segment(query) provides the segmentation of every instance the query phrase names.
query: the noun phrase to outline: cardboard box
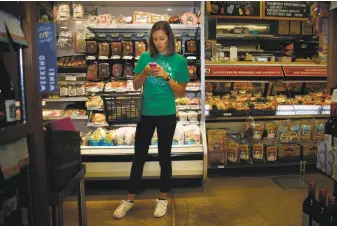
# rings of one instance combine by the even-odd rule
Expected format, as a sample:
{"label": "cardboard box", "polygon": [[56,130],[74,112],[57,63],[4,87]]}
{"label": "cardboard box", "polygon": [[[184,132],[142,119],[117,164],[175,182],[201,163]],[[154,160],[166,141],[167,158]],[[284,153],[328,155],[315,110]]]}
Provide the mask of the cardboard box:
{"label": "cardboard box", "polygon": [[313,33],[313,26],[309,24],[305,21],[300,22],[302,23],[302,35],[312,35]]}
{"label": "cardboard box", "polygon": [[300,35],[301,33],[301,21],[290,21],[290,34],[295,35]]}
{"label": "cardboard box", "polygon": [[278,160],[281,161],[299,161],[300,159],[301,151],[301,147],[298,145],[294,144],[292,145],[282,144],[278,146]]}
{"label": "cardboard box", "polygon": [[281,20],[283,21],[279,21],[279,23],[278,34],[287,35],[289,34],[290,30],[289,21],[285,20]]}

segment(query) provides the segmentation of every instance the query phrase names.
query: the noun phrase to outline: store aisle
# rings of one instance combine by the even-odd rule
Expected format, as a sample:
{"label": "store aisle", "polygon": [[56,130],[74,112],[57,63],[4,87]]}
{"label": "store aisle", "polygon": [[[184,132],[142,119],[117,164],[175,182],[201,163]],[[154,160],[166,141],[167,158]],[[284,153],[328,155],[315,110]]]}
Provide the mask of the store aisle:
{"label": "store aisle", "polygon": [[[177,189],[173,192],[167,215],[161,219],[154,219],[153,215],[156,191],[151,189],[140,195],[136,206],[124,219],[116,220],[112,218],[112,213],[115,207],[119,204],[119,200],[125,196],[119,191],[113,194],[103,195],[97,195],[88,197],[87,207],[88,217],[88,226],[100,225],[98,226],[122,225],[129,226],[133,225],[176,226],[211,226],[215,225],[242,226],[292,226],[301,225],[301,210],[302,202],[307,194],[307,189],[292,189],[284,190],[273,183],[270,177],[239,177],[234,178],[209,178],[203,188],[187,188]],[[65,226],[77,226],[77,202],[70,201],[65,203],[64,207],[65,221]],[[318,174],[305,175],[305,179],[313,179],[317,181],[318,187],[325,187],[331,192],[333,182]]]}

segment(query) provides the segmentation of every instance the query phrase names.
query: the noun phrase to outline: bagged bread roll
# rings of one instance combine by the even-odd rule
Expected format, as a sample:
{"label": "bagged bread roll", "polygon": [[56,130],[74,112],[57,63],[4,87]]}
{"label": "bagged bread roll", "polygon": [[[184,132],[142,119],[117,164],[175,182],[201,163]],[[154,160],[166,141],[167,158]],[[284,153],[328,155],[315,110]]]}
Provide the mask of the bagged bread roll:
{"label": "bagged bread roll", "polygon": [[130,146],[134,145],[135,137],[136,127],[126,127],[125,130],[125,144],[129,146]]}
{"label": "bagged bread roll", "polygon": [[184,143],[184,126],[180,124],[177,124],[174,135],[172,143],[174,145],[183,145]]}
{"label": "bagged bread roll", "polygon": [[190,126],[185,126],[185,144],[200,144],[200,127],[196,125],[188,125]]}
{"label": "bagged bread roll", "polygon": [[118,146],[122,146],[126,145],[125,139],[126,129],[125,127],[120,127],[122,128],[118,128],[116,131],[115,135],[116,145]]}

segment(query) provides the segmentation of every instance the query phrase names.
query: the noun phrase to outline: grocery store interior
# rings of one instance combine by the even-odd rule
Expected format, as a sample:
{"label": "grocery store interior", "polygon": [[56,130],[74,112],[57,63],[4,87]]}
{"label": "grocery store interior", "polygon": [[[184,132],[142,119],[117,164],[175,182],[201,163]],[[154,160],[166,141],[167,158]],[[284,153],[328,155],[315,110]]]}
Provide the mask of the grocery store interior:
{"label": "grocery store interior", "polygon": [[[0,226],[153,225],[197,225],[280,226],[313,225],[313,221],[326,225],[337,225],[337,143],[337,81],[335,60],[337,56],[337,4],[332,1],[143,1],[109,1],[29,2],[4,2],[0,7],[0,165]],[[159,193],[160,172],[157,130],[153,134],[143,173],[141,188],[133,209],[122,219],[114,219],[113,212],[127,196],[130,173],[133,160],[136,126],[142,114],[142,91],[133,88],[134,69],[142,54],[149,49],[149,39],[152,26],[156,21],[167,21],[171,26],[175,41],[175,52],[186,59],[190,81],[187,85],[185,97],[175,98],[177,121],[171,148],[173,188],[168,195],[169,204],[166,215],[159,219],[154,217],[153,213]]]}

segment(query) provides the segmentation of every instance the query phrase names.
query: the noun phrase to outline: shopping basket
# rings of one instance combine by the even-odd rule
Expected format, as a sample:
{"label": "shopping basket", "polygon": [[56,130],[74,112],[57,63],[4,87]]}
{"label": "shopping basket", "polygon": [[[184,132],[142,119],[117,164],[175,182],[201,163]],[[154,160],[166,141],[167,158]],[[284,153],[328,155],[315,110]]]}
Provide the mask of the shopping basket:
{"label": "shopping basket", "polygon": [[142,98],[142,94],[138,92],[136,93],[115,93],[105,92],[102,94],[102,98],[104,105],[104,110],[107,122],[109,125],[127,123],[137,123],[140,119],[141,114]]}

